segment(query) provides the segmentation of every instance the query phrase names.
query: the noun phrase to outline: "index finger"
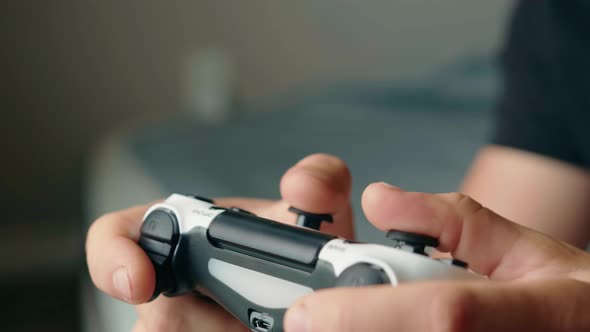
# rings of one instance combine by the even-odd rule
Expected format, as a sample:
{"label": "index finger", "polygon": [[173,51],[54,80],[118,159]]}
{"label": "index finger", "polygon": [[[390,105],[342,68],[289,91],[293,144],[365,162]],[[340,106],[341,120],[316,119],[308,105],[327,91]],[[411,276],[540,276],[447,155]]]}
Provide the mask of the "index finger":
{"label": "index finger", "polygon": [[483,206],[467,196],[458,193],[446,194],[432,194],[407,192],[395,187],[381,183],[376,183],[369,186],[364,192],[362,202],[364,211],[368,219],[381,230],[398,230],[422,234],[434,237],[439,240],[439,250],[449,252],[456,258],[467,262],[472,270],[499,280],[509,280],[525,276],[543,269],[559,267],[564,272],[573,264],[567,264],[582,252],[570,246],[552,239],[547,236],[511,222]]}

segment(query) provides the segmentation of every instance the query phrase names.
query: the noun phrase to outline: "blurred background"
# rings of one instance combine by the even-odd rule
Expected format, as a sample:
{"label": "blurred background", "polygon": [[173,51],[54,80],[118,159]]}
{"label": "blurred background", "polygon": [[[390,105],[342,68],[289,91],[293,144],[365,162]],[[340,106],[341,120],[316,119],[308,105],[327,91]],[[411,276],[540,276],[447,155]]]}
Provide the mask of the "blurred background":
{"label": "blurred background", "polygon": [[[108,312],[109,303],[88,285],[83,246],[88,225],[98,214],[197,186],[202,195],[278,195],[277,181],[283,170],[305,154],[318,151],[336,153],[345,158],[358,178],[353,195],[360,195],[363,185],[374,177],[429,190],[453,190],[478,145],[486,139],[487,124],[497,90],[496,58],[510,12],[512,1],[325,0],[280,2],[262,1],[136,1],[4,0],[0,12],[0,88],[1,132],[0,201],[5,212],[0,224],[1,244],[0,290],[5,300],[0,329],[4,331],[125,331],[133,318],[129,308]],[[376,240],[374,232],[359,228],[362,240]],[[428,169],[434,162],[440,166],[435,170]],[[239,175],[223,177],[233,170]]]}

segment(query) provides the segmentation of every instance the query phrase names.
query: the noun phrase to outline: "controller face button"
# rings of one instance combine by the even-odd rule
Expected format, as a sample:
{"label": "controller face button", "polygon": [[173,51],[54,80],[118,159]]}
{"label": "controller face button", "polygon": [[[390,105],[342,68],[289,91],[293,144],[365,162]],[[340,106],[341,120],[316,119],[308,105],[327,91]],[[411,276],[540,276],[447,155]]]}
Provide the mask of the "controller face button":
{"label": "controller face button", "polygon": [[170,214],[160,210],[156,210],[149,215],[144,222],[141,231],[142,235],[156,240],[168,243],[172,242],[175,236],[174,232],[175,226],[175,221]]}
{"label": "controller face button", "polygon": [[335,287],[355,287],[385,284],[389,284],[390,280],[384,270],[374,265],[366,263],[358,263],[347,268],[336,278]]}

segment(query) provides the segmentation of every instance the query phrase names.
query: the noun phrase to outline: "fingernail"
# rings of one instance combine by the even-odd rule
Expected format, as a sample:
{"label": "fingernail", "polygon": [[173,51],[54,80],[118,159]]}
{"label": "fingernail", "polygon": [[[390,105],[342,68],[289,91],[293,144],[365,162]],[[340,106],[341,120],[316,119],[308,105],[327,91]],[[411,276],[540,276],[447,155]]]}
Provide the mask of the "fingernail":
{"label": "fingernail", "polygon": [[398,191],[400,191],[402,190],[398,187],[385,182],[380,182],[380,184],[390,189]]}
{"label": "fingernail", "polygon": [[289,310],[285,318],[285,330],[288,332],[310,332],[310,322],[307,311],[303,305],[299,305]]}
{"label": "fingernail", "polygon": [[114,287],[119,294],[119,296],[123,301],[129,302],[131,297],[131,289],[128,275],[126,267],[119,267],[113,274],[112,278]]}

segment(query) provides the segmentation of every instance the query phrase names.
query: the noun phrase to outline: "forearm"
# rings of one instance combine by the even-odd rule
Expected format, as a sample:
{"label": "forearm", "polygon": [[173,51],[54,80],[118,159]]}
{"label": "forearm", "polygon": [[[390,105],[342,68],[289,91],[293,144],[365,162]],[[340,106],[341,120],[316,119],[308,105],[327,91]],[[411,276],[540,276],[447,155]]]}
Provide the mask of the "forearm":
{"label": "forearm", "polygon": [[516,222],[582,248],[587,246],[590,236],[590,177],[586,171],[559,161],[523,151],[497,146],[487,146],[480,152],[467,175],[460,191],[469,195],[487,207]]}

